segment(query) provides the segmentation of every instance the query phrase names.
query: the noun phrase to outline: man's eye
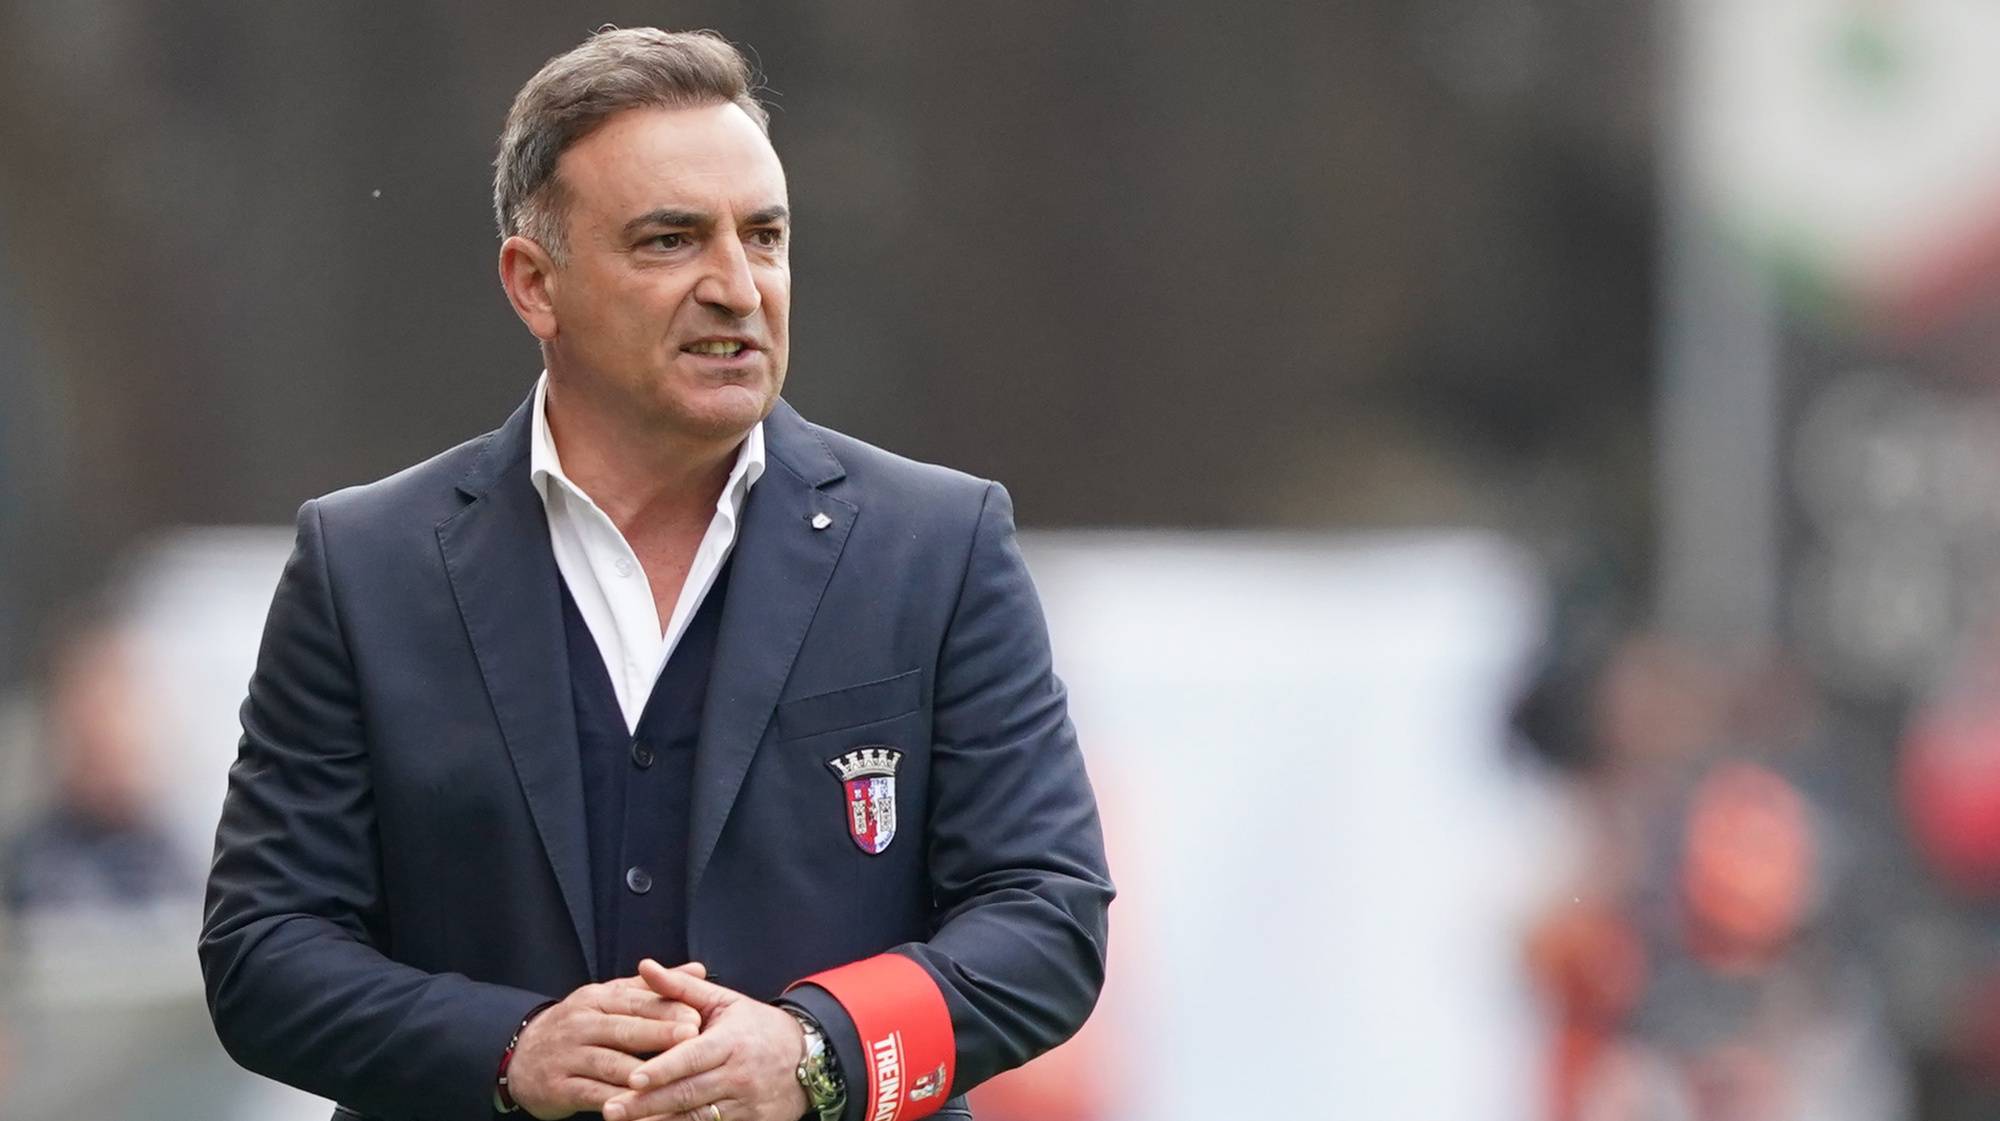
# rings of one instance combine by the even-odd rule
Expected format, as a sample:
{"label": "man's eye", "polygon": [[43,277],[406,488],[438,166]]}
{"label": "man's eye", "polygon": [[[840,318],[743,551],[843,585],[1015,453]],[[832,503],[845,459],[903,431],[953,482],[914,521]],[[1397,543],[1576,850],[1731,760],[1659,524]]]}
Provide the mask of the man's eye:
{"label": "man's eye", "polygon": [[769,248],[776,248],[782,246],[785,240],[784,231],[777,229],[759,229],[752,232],[750,236],[756,244]]}
{"label": "man's eye", "polygon": [[688,236],[683,233],[665,233],[649,238],[647,244],[653,247],[665,250],[678,249],[687,244]]}

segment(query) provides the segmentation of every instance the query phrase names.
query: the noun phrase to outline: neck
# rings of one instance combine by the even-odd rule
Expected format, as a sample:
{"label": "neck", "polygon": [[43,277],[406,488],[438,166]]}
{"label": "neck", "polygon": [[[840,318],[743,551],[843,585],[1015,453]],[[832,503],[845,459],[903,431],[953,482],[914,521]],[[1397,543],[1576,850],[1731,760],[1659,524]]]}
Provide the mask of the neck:
{"label": "neck", "polygon": [[566,476],[598,505],[629,540],[691,522],[706,525],[727,480],[745,433],[709,440],[635,424],[630,416],[593,408],[584,397],[562,387],[551,377],[545,402],[548,425]]}

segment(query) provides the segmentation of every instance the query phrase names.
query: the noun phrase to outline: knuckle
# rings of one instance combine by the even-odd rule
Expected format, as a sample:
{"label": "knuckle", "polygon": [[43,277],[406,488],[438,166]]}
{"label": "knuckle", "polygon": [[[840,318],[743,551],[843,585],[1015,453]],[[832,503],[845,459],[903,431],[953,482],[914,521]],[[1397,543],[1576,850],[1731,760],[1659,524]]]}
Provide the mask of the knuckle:
{"label": "knuckle", "polygon": [[607,1015],[602,1020],[601,1037],[606,1041],[606,1045],[630,1054],[641,1048],[644,1042],[637,1032],[638,1023],[628,1017]]}
{"label": "knuckle", "polygon": [[587,1013],[577,1005],[565,1003],[549,1010],[545,1015],[548,1019],[551,1034],[557,1037],[566,1037],[576,1031],[580,1021]]}

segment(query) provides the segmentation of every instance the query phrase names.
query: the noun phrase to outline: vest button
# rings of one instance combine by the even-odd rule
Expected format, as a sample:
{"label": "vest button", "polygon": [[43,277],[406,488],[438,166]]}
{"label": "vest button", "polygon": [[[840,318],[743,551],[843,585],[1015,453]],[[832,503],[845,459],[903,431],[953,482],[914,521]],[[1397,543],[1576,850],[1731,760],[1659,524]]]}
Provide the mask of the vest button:
{"label": "vest button", "polygon": [[630,755],[633,763],[640,768],[649,768],[653,763],[655,758],[654,753],[641,742],[636,740],[632,743]]}
{"label": "vest button", "polygon": [[643,868],[636,865],[627,870],[625,877],[626,885],[633,893],[643,895],[650,891],[653,883],[651,875]]}

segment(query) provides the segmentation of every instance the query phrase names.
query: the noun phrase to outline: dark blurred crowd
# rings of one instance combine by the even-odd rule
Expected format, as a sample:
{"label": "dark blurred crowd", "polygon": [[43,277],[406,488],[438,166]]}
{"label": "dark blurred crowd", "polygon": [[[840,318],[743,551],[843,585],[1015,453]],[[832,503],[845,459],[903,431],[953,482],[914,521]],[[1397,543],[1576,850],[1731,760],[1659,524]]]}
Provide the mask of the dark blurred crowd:
{"label": "dark blurred crowd", "polygon": [[1841,695],[1785,649],[1716,647],[1670,638],[1600,611],[1566,608],[1515,721],[1527,743],[1566,777],[1577,814],[1578,865],[1527,938],[1526,957],[1550,1015],[1549,1115],[1557,1121],[1874,1121],[1911,1117],[1951,1121],[2000,1115],[2000,802],[2000,643],[1974,644],[1936,686],[1900,703]]}

